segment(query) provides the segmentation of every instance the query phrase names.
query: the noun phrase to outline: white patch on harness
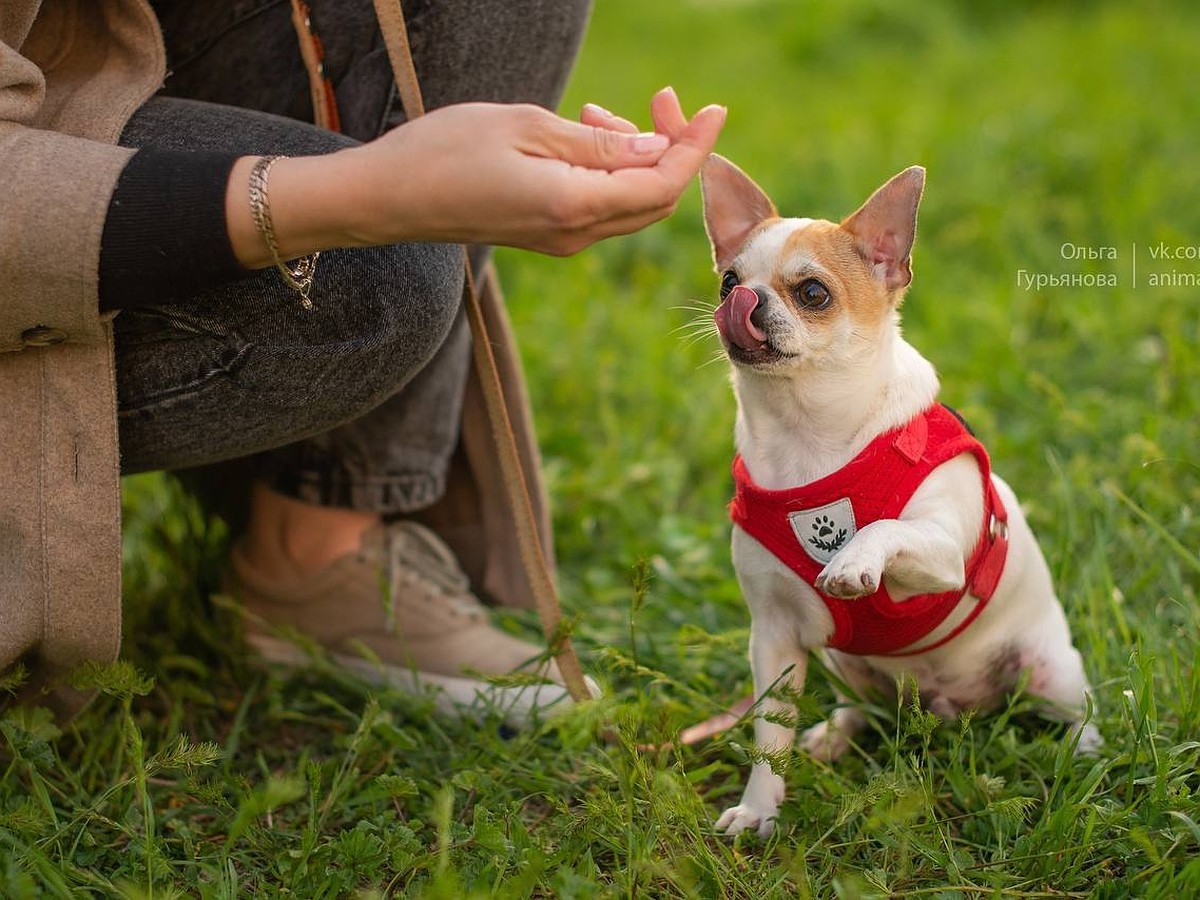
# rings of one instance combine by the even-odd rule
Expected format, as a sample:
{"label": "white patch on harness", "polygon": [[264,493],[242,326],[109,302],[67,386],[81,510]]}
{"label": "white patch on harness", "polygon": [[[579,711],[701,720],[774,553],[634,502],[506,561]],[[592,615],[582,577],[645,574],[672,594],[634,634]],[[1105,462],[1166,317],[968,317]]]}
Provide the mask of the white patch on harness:
{"label": "white patch on harness", "polygon": [[825,564],[854,537],[857,529],[852,504],[848,498],[844,498],[817,508],[789,513],[788,519],[801,546],[813,560]]}

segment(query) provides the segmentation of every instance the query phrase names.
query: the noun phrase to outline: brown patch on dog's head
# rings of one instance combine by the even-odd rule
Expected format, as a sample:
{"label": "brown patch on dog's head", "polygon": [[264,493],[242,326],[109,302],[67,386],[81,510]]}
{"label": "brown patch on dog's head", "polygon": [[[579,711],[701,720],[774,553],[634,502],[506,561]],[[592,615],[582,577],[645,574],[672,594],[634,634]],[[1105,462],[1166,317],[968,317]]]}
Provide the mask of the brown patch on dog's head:
{"label": "brown patch on dog's head", "polygon": [[[797,315],[803,316],[815,324],[824,318],[844,313],[855,325],[875,330],[892,308],[888,294],[870,274],[856,245],[855,236],[839,225],[823,220],[817,220],[805,228],[792,233],[785,241],[779,264],[769,284]],[[812,289],[805,283],[815,279],[829,291],[830,301],[826,308],[814,308],[807,295]],[[811,260],[812,264],[796,266],[795,260]]]}

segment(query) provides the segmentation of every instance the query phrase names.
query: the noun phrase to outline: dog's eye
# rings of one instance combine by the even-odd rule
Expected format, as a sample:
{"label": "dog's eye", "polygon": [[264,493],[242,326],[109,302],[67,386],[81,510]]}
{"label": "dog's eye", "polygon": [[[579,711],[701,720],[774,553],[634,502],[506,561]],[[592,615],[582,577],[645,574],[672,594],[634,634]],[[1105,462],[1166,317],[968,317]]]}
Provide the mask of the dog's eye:
{"label": "dog's eye", "polygon": [[823,283],[815,279],[805,279],[798,287],[795,292],[796,299],[803,308],[813,310],[819,310],[827,308],[831,301],[831,296],[829,291]]}
{"label": "dog's eye", "polygon": [[740,282],[738,275],[732,270],[727,270],[722,277],[720,288],[720,298],[723,300]]}

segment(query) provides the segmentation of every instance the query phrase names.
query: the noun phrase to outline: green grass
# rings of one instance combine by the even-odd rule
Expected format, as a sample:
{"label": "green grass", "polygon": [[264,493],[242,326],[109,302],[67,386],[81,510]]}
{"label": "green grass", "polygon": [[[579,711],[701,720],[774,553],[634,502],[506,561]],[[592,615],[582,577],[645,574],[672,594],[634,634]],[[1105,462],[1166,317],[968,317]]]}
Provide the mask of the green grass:
{"label": "green grass", "polygon": [[[679,330],[715,292],[694,188],[671,221],[562,261],[503,251],[501,269],[526,356],[554,509],[564,597],[586,665],[609,689],[596,706],[511,737],[496,726],[433,719],[427,702],[376,691],[320,668],[286,677],[259,666],[238,647],[232,613],[211,601],[225,536],[160,476],[127,482],[126,668],[91,674],[107,693],[61,734],[37,711],[8,711],[0,722],[0,896],[591,897],[1200,896],[1200,675],[1197,671],[1200,477],[1196,422],[1200,409],[1200,291],[1147,285],[1149,272],[1200,266],[1150,260],[1152,244],[1200,245],[1200,97],[1193,84],[1200,17],[1184,3],[926,4],[601,0],[566,107],[591,99],[640,119],[652,89],[672,82],[690,107],[717,100],[731,107],[720,149],[748,170],[789,213],[840,217],[895,171],[918,161],[929,169],[905,332],[943,373],[945,398],[965,412],[1022,498],[1047,554],[1095,689],[1106,746],[1099,759],[1074,760],[1065,749],[1063,729],[1032,716],[1023,697],[1001,714],[938,726],[911,709],[879,708],[859,750],[831,767],[793,756],[780,826],[771,839],[717,837],[710,822],[739,795],[748,768],[749,726],[692,749],[647,754],[633,745],[662,739],[748,693],[747,618],[728,560],[726,510],[733,402],[713,344],[690,345]],[[1117,272],[1116,287],[1021,289],[1018,272]],[[800,708],[806,721],[830,710],[829,679],[816,672]],[[1062,243],[1117,247],[1118,261],[1063,260]],[[593,737],[599,723],[613,724],[621,740],[608,746]],[[510,626],[533,634],[531,619],[507,618]]]}

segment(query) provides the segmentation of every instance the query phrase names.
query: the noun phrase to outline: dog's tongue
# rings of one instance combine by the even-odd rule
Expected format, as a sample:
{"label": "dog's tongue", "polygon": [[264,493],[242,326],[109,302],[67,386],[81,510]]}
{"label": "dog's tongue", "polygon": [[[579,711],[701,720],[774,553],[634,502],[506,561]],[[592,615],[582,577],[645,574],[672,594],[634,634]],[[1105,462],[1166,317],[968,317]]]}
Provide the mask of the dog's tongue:
{"label": "dog's tongue", "polygon": [[766,342],[766,334],[751,321],[751,315],[758,304],[758,296],[753,290],[743,285],[738,285],[731,290],[714,312],[714,318],[719,331],[729,342],[745,350],[754,350],[762,348]]}

